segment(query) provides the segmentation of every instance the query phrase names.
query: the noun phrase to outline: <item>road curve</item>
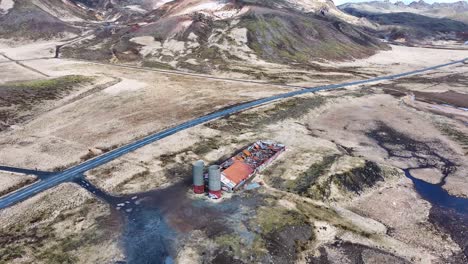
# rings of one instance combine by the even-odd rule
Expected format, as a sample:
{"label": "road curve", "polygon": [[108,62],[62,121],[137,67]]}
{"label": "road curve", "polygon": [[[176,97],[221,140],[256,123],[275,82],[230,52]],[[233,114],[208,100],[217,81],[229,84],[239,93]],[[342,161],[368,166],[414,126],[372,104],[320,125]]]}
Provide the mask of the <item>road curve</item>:
{"label": "road curve", "polygon": [[81,175],[85,172],[100,166],[124,155],[135,150],[186,129],[226,116],[251,108],[278,100],[308,93],[344,88],[349,86],[358,85],[387,80],[392,80],[433,70],[452,65],[462,63],[468,58],[425,68],[418,70],[392,75],[363,80],[308,88],[260,99],[228,108],[183,123],[176,126],[148,136],[134,142],[118,148],[68,169],[56,174],[55,176],[42,180],[8,195],[0,198],[0,209],[4,209],[43,191]]}

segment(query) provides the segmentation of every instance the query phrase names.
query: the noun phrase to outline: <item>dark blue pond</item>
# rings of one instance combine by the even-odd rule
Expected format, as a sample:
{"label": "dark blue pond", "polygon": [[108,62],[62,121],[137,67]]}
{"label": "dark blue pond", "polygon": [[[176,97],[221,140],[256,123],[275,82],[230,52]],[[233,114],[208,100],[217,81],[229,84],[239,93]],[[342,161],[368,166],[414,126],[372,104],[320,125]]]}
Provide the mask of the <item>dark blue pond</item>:
{"label": "dark blue pond", "polygon": [[421,197],[429,202],[434,205],[439,205],[437,206],[453,209],[458,212],[464,214],[468,214],[468,199],[454,196],[449,194],[446,190],[444,190],[440,184],[432,184],[416,178],[412,176],[409,169],[404,170],[406,176],[413,181],[414,187],[415,189]]}

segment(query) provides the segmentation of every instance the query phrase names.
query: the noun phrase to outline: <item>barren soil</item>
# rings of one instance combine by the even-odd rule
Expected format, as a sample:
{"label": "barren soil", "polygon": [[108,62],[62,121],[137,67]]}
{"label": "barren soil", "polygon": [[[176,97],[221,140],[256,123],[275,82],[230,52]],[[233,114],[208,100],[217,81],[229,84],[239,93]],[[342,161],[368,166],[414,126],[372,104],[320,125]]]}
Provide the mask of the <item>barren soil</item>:
{"label": "barren soil", "polygon": [[7,263],[14,261],[14,263],[97,263],[122,260],[122,254],[117,242],[119,226],[119,220],[112,217],[107,206],[76,185],[67,183],[56,187],[32,198],[0,212],[0,240],[1,248],[0,261]]}
{"label": "barren soil", "polygon": [[16,174],[12,173],[0,172],[0,196],[2,196],[14,190],[16,190],[35,181],[36,177],[35,176]]}
{"label": "barren soil", "polygon": [[[176,262],[213,263],[275,262],[280,263],[358,263],[362,261],[385,263],[466,263],[466,240],[458,234],[467,232],[463,217],[432,205],[418,194],[401,169],[428,167],[432,170],[420,170],[413,176],[436,183],[438,174],[447,175],[442,187],[453,195],[468,197],[466,125],[454,116],[417,107],[406,99],[419,91],[426,97],[451,90],[463,96],[467,94],[464,77],[468,71],[467,65],[444,68],[424,75],[368,86],[355,87],[293,98],[250,110],[183,131],[117,159],[86,174],[88,181],[110,194],[133,201],[136,210],[118,210],[120,206],[99,200],[75,184],[65,183],[0,212],[1,260],[22,263],[109,263],[138,257],[138,252],[156,252],[152,240],[155,234]],[[93,77],[95,82],[46,104],[34,118],[20,122],[0,133],[0,161],[5,165],[44,170],[59,170],[93,156],[91,152],[106,151],[146,135],[227,106],[289,91],[294,88],[207,79],[60,59],[23,62],[55,78],[72,74]],[[224,160],[247,145],[261,139],[270,139],[285,144],[288,149],[277,161],[254,179],[264,185],[258,189],[227,196],[219,203],[212,203],[202,196],[193,196],[190,191],[191,163],[201,158],[211,164]],[[366,60],[345,64],[373,74],[401,72],[465,57],[464,51],[455,51],[394,47],[393,51],[380,53]],[[124,233],[133,228],[145,237]],[[438,106],[438,100],[424,100],[426,104]],[[363,78],[350,73],[349,79]],[[451,216],[445,223],[443,215]]]}

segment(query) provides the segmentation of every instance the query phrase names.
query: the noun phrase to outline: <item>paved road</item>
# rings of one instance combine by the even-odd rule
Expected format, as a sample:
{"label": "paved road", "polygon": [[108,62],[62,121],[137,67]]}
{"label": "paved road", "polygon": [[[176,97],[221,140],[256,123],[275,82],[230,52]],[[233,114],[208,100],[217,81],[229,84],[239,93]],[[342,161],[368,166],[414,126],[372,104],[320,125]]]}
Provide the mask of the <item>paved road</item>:
{"label": "paved road", "polygon": [[92,169],[100,166],[124,155],[135,150],[181,131],[204,123],[209,121],[245,110],[254,107],[282,99],[291,97],[303,94],[342,88],[355,85],[366,84],[379,81],[398,79],[407,76],[421,73],[448,66],[461,63],[468,59],[464,59],[422,69],[399,74],[373,78],[365,80],[349,82],[338,84],[315,87],[294,91],[253,101],[235,106],[209,114],[181,124],[169,129],[156,133],[119,148],[113,150],[95,158],[63,171],[48,179],[42,180],[15,192],[5,196],[0,199],[0,209],[6,208],[12,205],[59,184],[73,179]]}

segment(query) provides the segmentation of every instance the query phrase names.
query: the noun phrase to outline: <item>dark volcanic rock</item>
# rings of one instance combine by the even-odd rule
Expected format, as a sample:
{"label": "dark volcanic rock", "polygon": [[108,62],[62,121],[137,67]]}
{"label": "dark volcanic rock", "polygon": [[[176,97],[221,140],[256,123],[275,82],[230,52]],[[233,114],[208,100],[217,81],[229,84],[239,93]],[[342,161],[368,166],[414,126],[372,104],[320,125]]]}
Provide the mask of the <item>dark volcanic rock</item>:
{"label": "dark volcanic rock", "polygon": [[451,209],[445,208],[438,206],[433,206],[430,211],[429,218],[430,222],[437,226],[439,230],[450,235],[451,238],[459,245],[463,252],[463,256],[455,256],[454,263],[468,263],[468,215],[458,213]]}
{"label": "dark volcanic rock", "polygon": [[312,238],[312,230],[311,226],[307,225],[303,225],[301,226],[289,226],[285,228],[280,231],[274,232],[266,236],[266,247],[271,255],[273,263],[294,263],[297,257],[297,248],[306,243]]}
{"label": "dark volcanic rock", "polygon": [[[404,259],[381,250],[358,244],[347,242],[338,241],[333,244],[326,245],[320,248],[319,247],[320,256],[316,257],[312,256],[308,258],[308,264],[317,264],[340,263],[346,263],[359,264],[363,263],[396,264],[405,264],[410,263]],[[327,250],[331,250],[336,253],[332,256],[327,253]]]}

